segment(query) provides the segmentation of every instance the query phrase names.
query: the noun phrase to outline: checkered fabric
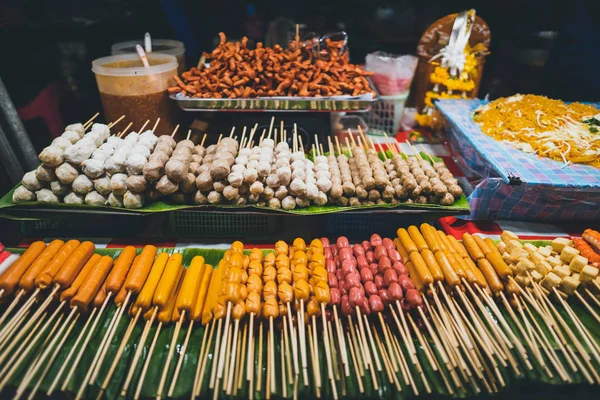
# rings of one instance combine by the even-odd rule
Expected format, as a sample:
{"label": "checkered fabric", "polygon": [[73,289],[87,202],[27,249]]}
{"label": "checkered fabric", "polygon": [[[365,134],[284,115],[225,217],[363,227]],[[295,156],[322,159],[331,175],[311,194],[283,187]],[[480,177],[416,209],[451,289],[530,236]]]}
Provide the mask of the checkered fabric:
{"label": "checkered fabric", "polygon": [[[446,119],[446,129],[450,143],[459,165],[482,179],[469,197],[472,213],[469,218],[480,219],[557,220],[589,220],[600,219],[600,169],[582,165],[570,165],[565,167],[562,163],[528,154],[513,148],[510,144],[502,143],[482,133],[479,127],[472,119],[472,112],[484,102],[480,100],[441,100],[435,104]],[[514,178],[518,178],[521,182],[516,184]]]}

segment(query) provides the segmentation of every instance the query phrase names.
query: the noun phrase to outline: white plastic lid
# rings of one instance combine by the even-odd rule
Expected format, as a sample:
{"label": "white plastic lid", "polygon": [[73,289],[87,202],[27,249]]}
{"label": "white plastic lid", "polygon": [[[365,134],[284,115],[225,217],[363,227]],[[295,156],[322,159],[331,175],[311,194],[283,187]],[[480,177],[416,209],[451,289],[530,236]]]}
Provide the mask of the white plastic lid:
{"label": "white plastic lid", "polygon": [[[179,41],[167,39],[151,39],[152,47],[152,53],[156,53],[167,54],[177,56],[184,54],[185,50],[184,44]],[[135,46],[139,44],[144,48],[144,39],[133,40],[116,43],[111,46],[111,51],[112,55],[135,53]]]}
{"label": "white plastic lid", "polygon": [[[178,63],[176,58],[172,55],[153,53],[147,53],[148,60],[150,64],[149,68],[143,66],[142,62],[137,54],[128,54],[109,56],[97,59],[92,62],[92,70],[95,74],[109,76],[141,76],[157,74],[170,71],[177,69]],[[128,64],[132,66],[119,66],[121,63],[126,65]]]}

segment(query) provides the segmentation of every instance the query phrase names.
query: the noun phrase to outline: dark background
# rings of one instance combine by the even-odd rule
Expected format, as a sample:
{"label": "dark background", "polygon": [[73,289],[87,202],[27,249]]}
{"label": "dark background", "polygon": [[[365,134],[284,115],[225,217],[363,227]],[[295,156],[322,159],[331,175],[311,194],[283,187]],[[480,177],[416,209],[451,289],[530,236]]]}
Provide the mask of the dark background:
{"label": "dark background", "polygon": [[[110,46],[116,42],[140,38],[148,31],[155,38],[172,38],[185,42],[187,67],[197,63],[202,52],[213,49],[219,32],[223,30],[231,40],[248,36],[252,42],[272,40],[276,36],[285,38],[297,23],[302,24],[304,33],[315,32],[320,34],[343,30],[348,33],[351,58],[354,63],[363,63],[366,53],[379,50],[400,54],[414,53],[418,40],[428,25],[445,15],[473,7],[489,25],[492,33],[491,55],[487,56],[480,96],[494,98],[519,92],[542,94],[565,100],[596,101],[600,100],[600,0],[545,1],[533,0],[476,1],[456,0],[355,0],[251,1],[227,0],[213,1],[191,0],[101,0],[89,1],[67,0],[1,0],[0,5],[0,74],[17,108],[27,105],[44,89],[53,84],[58,88],[57,104],[64,124],[86,119],[101,108],[91,65],[93,59],[110,54]],[[40,119],[25,121],[25,126],[38,152],[49,142],[48,131]],[[0,194],[5,192],[2,176],[0,171]]]}

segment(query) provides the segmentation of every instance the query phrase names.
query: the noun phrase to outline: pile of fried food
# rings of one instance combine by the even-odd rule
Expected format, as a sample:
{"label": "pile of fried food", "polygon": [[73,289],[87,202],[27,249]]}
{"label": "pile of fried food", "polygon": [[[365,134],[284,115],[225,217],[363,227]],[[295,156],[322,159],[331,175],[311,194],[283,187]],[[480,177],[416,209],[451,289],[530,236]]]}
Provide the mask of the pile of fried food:
{"label": "pile of fried food", "polygon": [[542,96],[517,94],[506,98],[500,98],[476,109],[473,118],[480,125],[483,132],[497,140],[511,142],[517,149],[568,164],[586,164],[600,168],[600,110],[591,105],[576,103],[567,104],[559,100],[555,100]]}
{"label": "pile of fried food", "polygon": [[356,96],[374,92],[366,78],[373,74],[349,62],[348,53],[341,54],[342,42],[336,42],[326,39],[326,48],[320,48],[319,57],[315,57],[308,45],[300,42],[292,42],[286,50],[277,44],[273,48],[265,47],[259,42],[254,50],[247,49],[247,38],[243,38],[241,42],[228,42],[224,33],[220,33],[220,44],[209,54],[205,54],[206,59],[210,61],[210,66],[190,69],[182,74],[182,80],[175,76],[177,85],[169,88],[169,93],[182,93],[186,96],[197,98],[249,98],[287,96],[316,97],[349,95]]}

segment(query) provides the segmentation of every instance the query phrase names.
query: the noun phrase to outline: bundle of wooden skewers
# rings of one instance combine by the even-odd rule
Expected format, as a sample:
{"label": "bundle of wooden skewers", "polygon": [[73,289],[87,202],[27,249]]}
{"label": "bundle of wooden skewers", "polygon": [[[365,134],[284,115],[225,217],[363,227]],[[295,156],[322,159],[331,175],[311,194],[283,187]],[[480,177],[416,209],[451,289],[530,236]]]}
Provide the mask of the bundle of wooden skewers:
{"label": "bundle of wooden skewers", "polygon": [[[75,393],[75,399],[96,397],[215,398],[297,398],[304,395],[321,398],[354,397],[358,393],[373,397],[438,393],[455,396],[499,393],[517,378],[544,382],[600,384],[600,348],[594,331],[600,323],[598,270],[564,237],[540,246],[521,242],[512,232],[504,232],[499,243],[466,233],[460,241],[428,224],[399,229],[396,239],[374,236],[352,246],[344,236],[331,243],[326,239],[277,241],[272,250],[246,249],[239,241],[213,259],[218,266],[214,268],[201,256],[187,255],[176,250],[160,251],[150,244],[139,250],[128,246],[113,257],[100,254],[92,242],[67,241],[35,242],[6,268],[0,264],[0,298],[4,303],[0,320],[0,390],[18,399],[62,391]],[[562,261],[538,280],[537,275],[550,258]],[[557,283],[554,278],[567,263],[573,272]]]}
{"label": "bundle of wooden skewers", "polygon": [[[269,127],[258,137],[258,123],[250,131],[244,126],[239,142],[233,127],[228,137],[219,136],[217,143],[205,146],[206,134],[199,145],[193,142],[188,131],[187,138],[178,142],[174,139],[179,126],[169,135],[156,137],[153,132],[159,122],[143,133],[129,132],[131,124],[119,133],[111,135],[108,125],[87,123],[93,129],[86,134],[83,126],[73,125],[66,132],[73,140],[64,139],[47,147],[40,155],[41,167],[23,176],[22,185],[13,192],[13,203],[34,201],[132,208],[139,208],[162,197],[175,204],[218,205],[253,205],[284,210],[326,205],[351,206],[410,203],[452,206],[464,193],[457,181],[442,161],[437,161],[425,152],[421,153],[408,142],[409,152],[403,153],[402,145],[394,140],[377,149],[373,141],[362,133],[355,142],[353,135],[342,148],[336,136],[335,145],[330,138],[324,146],[316,134],[311,149],[305,147],[295,125],[289,137],[282,120],[278,130],[273,116]],[[145,130],[148,120],[140,130]]]}

